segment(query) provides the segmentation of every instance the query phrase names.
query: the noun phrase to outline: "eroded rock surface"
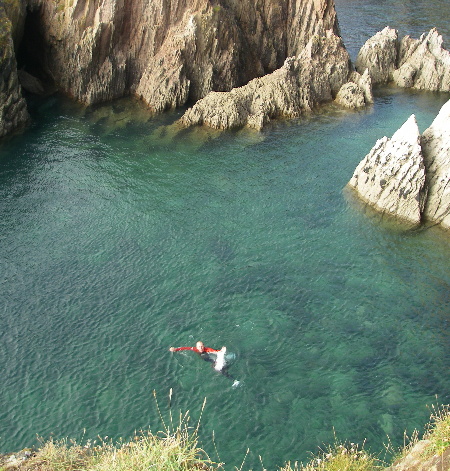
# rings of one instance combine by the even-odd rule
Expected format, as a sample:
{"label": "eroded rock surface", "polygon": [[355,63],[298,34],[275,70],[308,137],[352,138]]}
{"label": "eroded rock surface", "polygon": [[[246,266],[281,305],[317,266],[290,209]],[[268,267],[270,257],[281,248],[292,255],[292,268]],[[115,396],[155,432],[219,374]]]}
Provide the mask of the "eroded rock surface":
{"label": "eroded rock surface", "polygon": [[356,64],[356,69],[362,73],[367,68],[374,84],[379,83],[395,82],[399,87],[412,88],[435,91],[450,91],[450,52],[443,47],[443,38],[434,28],[428,34],[424,34],[418,39],[413,39],[407,35],[399,42],[397,30],[387,27],[367,41],[358,53]]}
{"label": "eroded rock surface", "polygon": [[446,229],[450,229],[450,132],[450,99],[442,108],[430,127],[420,136],[414,114],[407,121],[390,139],[386,137],[379,139],[368,155],[358,165],[348,185],[355,190],[359,197],[381,212],[385,213],[414,225],[418,225],[422,222],[439,224]]}
{"label": "eroded rock surface", "polygon": [[221,0],[212,3],[207,0],[157,0],[153,1],[133,0],[63,0],[56,2],[31,0],[35,16],[40,25],[46,47],[44,66],[63,90],[84,103],[106,101],[130,93],[137,93],[152,109],[161,110],[182,105],[188,100],[199,100],[212,90],[220,91],[229,90],[280,67],[288,56],[298,54],[313,35],[331,29],[337,33],[338,29],[333,0],[258,0],[254,2],[225,2]]}
{"label": "eroded rock surface", "polygon": [[367,68],[372,79],[373,83],[386,83],[392,80],[392,75],[396,67],[397,61],[398,39],[398,34],[396,30],[386,26],[381,32],[376,33],[373,37],[368,39],[358,53],[355,64],[356,70],[362,74]]}
{"label": "eroded rock surface", "polygon": [[[303,112],[311,110],[320,103],[333,100],[351,73],[350,59],[341,39],[330,31],[324,36],[315,35],[298,56],[287,58],[283,66],[272,73],[260,78],[252,80],[248,84],[225,93],[212,92],[198,102],[184,114],[180,121],[184,126],[200,125],[204,124],[213,128],[224,129],[245,126],[261,129],[270,119],[278,117],[299,117]],[[364,84],[360,90],[364,97]]]}
{"label": "eroded rock surface", "polygon": [[424,218],[429,221],[440,223],[445,229],[450,229],[450,99],[441,109],[438,115],[430,126],[422,135],[421,142],[427,174],[428,197],[424,210]]}
{"label": "eroded rock surface", "polygon": [[420,135],[415,116],[413,114],[398,131],[390,139],[386,137],[379,139],[368,155],[358,165],[348,185],[356,190],[361,198],[369,203],[379,210],[414,225],[420,224],[422,211],[424,206],[426,193],[425,186],[425,169],[420,142]]}

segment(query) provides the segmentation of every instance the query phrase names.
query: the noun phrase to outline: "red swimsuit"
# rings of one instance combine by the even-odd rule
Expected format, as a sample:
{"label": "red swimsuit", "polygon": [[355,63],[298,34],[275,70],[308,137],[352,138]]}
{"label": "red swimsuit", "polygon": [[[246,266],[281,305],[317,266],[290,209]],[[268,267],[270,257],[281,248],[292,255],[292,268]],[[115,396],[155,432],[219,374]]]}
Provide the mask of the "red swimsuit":
{"label": "red swimsuit", "polygon": [[216,350],[212,348],[208,347],[204,347],[204,348],[203,352],[201,352],[196,348],[198,347],[179,347],[174,349],[174,351],[190,350],[200,354],[205,353],[216,353],[220,351],[221,350]]}

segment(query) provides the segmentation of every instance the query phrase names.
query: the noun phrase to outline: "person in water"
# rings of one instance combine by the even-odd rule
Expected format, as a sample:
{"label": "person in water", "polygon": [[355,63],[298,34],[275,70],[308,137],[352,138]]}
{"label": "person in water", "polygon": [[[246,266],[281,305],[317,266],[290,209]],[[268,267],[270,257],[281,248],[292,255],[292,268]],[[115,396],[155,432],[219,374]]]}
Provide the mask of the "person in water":
{"label": "person in water", "polygon": [[202,341],[198,341],[195,347],[170,347],[169,351],[173,352],[184,351],[188,350],[193,351],[200,355],[203,360],[213,363],[213,368],[217,371],[221,373],[234,381],[233,386],[236,386],[240,383],[228,373],[228,368],[224,357],[226,352],[226,348],[225,346],[218,350],[205,346]]}

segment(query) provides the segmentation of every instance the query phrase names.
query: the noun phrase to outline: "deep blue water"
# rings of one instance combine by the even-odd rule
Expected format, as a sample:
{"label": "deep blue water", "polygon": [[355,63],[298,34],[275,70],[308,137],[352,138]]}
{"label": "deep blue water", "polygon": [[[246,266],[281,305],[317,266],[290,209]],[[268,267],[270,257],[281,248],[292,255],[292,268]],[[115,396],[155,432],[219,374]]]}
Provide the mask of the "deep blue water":
{"label": "deep blue water", "polygon": [[[198,418],[204,397],[208,401],[200,423],[203,447],[216,459],[216,448],[228,469],[239,466],[249,447],[245,468],[261,469],[258,455],[269,470],[289,460],[304,460],[320,446],[337,438],[362,443],[380,453],[389,436],[392,443],[402,445],[404,430],[423,429],[429,415],[428,405],[450,401],[450,266],[450,237],[438,229],[409,233],[383,223],[348,199],[343,189],[356,166],[380,136],[391,136],[413,112],[423,132],[450,96],[385,88],[377,90],[375,104],[360,112],[342,112],[331,107],[319,114],[296,120],[275,122],[262,132],[243,131],[220,133],[202,129],[180,130],[172,124],[181,113],[154,116],[132,99],[86,109],[59,97],[31,102],[33,124],[22,134],[0,142],[0,364],[3,372],[0,393],[0,452],[34,444],[36,435],[63,437],[130,437],[136,429],[162,429],[152,390],[156,390],[163,415],[168,419],[168,394],[173,389],[171,405],[174,415],[189,410],[194,422]],[[397,20],[405,30],[419,22],[425,2],[414,2],[416,8],[390,17],[391,7],[401,2],[340,1],[336,3],[344,41],[349,45]],[[236,389],[191,352],[170,354],[168,346],[193,345],[197,339],[217,349],[224,345],[238,356],[229,372],[242,382]],[[433,1],[435,16],[426,16],[424,31],[433,18],[449,33],[448,19]],[[362,23],[359,8],[371,10]]]}

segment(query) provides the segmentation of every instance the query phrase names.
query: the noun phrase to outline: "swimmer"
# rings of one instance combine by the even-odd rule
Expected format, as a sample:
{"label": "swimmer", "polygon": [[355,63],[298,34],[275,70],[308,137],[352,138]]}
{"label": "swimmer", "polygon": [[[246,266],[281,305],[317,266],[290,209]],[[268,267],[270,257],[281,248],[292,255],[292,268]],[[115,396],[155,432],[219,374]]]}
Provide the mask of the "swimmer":
{"label": "swimmer", "polygon": [[[225,357],[226,351],[226,347],[224,346],[219,350],[214,349],[206,346],[200,341],[198,341],[195,347],[170,347],[168,351],[175,352],[188,350],[193,351],[200,355],[203,360],[213,363],[213,368],[225,376],[233,380],[233,387],[239,386],[239,381],[235,380],[228,372],[228,367],[226,363]],[[213,354],[215,358],[211,355],[209,354]]]}

